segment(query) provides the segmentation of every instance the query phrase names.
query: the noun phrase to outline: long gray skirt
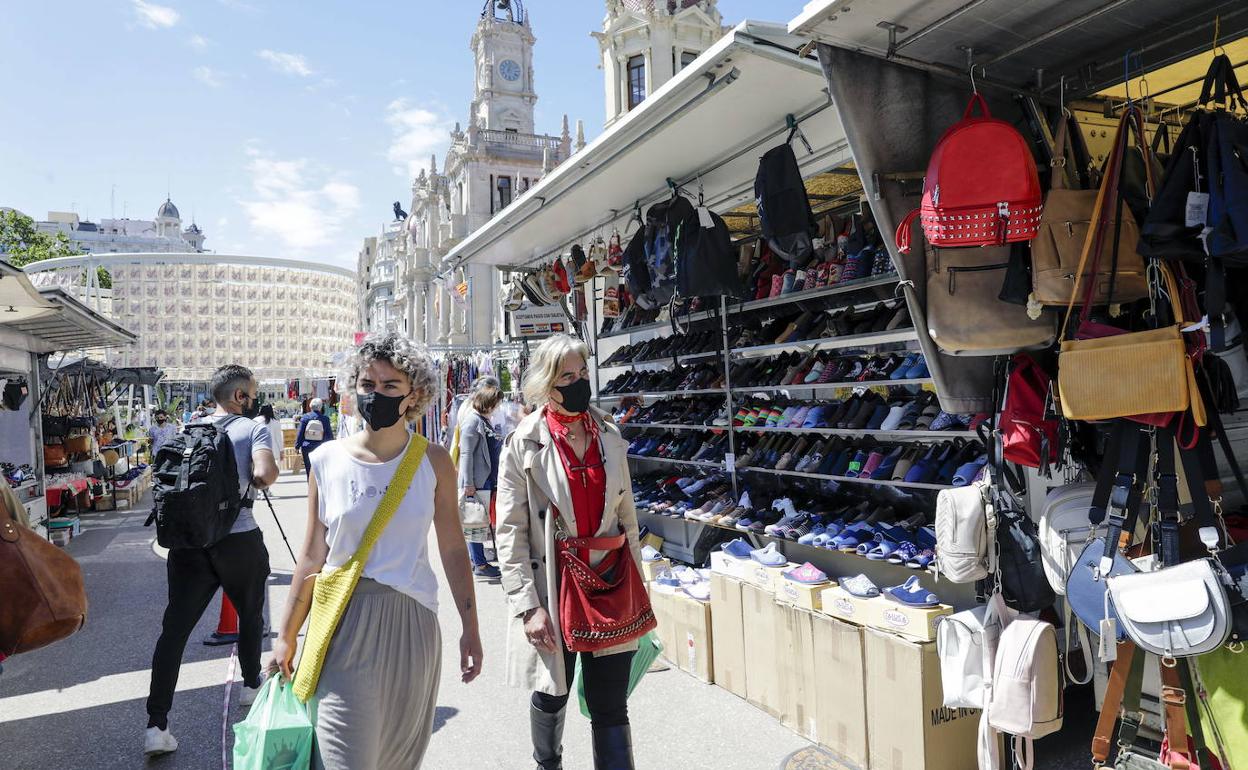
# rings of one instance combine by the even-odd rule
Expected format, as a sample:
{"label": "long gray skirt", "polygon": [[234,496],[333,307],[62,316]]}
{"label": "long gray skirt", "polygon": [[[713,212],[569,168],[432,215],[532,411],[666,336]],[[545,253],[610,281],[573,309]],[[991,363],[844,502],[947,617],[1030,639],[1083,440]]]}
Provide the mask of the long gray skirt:
{"label": "long gray skirt", "polygon": [[372,580],[361,578],[329,647],[315,695],[315,720],[318,751],[313,763],[315,770],[412,770],[419,768],[431,737],[440,676],[441,638],[437,614],[403,593]]}

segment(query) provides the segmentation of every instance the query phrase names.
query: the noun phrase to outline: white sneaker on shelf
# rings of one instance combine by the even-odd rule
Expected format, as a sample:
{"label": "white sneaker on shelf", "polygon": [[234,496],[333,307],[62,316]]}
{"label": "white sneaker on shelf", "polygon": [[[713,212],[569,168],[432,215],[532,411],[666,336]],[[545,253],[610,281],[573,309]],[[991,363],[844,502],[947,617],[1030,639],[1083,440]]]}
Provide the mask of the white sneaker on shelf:
{"label": "white sneaker on shelf", "polygon": [[254,688],[249,687],[244,684],[241,689],[239,702],[241,706],[247,707],[253,704],[260,690],[264,685],[268,675],[262,673],[260,683]]}
{"label": "white sneaker on shelf", "polygon": [[144,752],[146,756],[151,757],[176,751],[178,747],[178,743],[169,730],[156,727],[148,727],[145,732],[144,743]]}

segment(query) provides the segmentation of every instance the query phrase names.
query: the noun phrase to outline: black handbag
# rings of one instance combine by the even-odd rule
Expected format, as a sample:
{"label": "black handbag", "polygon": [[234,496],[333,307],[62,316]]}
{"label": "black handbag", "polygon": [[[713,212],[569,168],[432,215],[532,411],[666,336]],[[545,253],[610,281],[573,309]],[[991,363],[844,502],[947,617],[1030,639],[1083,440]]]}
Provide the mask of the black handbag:
{"label": "black handbag", "polygon": [[69,430],[69,418],[60,416],[52,416],[44,415],[42,418],[42,430],[44,438],[58,438],[66,436]]}
{"label": "black handbag", "polygon": [[1230,641],[1248,644],[1248,542],[1243,542],[1217,553],[1217,559],[1222,565],[1230,579],[1227,589],[1230,606],[1231,633]]}
{"label": "black handbag", "polygon": [[998,511],[996,535],[998,550],[998,568],[1003,596],[1010,607],[1023,613],[1034,613],[1051,606],[1056,598],[1044,570],[1042,551],[1035,524],[1026,514],[1010,510]]}

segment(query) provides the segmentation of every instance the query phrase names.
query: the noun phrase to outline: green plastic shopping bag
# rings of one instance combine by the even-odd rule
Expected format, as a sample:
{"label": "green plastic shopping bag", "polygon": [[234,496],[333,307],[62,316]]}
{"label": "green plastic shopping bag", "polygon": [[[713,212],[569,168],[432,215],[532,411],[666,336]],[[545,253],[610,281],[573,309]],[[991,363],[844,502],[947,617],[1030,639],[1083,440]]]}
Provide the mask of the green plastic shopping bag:
{"label": "green plastic shopping bag", "polygon": [[272,676],[264,683],[245,720],[234,725],[235,741],[233,752],[233,770],[306,770],[310,767],[314,742],[314,729],[305,706],[294,694],[292,684],[279,676]]}
{"label": "green plastic shopping bag", "polygon": [[1219,750],[1228,768],[1248,767],[1248,656],[1240,645],[1235,651],[1226,645],[1209,653],[1195,657],[1195,661],[1203,691],[1201,717],[1206,743],[1213,749]]}
{"label": "green plastic shopping bag", "polygon": [[[639,648],[632,659],[628,687],[628,695],[631,695],[654,661],[663,650],[663,646],[653,631],[644,635],[639,641]],[[577,655],[576,664],[576,686],[581,712],[586,718],[590,717],[585,695],[581,656]]]}

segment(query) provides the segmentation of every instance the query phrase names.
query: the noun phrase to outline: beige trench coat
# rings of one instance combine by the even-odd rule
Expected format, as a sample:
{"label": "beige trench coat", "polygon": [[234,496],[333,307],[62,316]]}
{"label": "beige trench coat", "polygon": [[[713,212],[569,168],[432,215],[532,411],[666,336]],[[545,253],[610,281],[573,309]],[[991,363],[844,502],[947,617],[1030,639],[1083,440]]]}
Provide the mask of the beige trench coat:
{"label": "beige trench coat", "polygon": [[[526,417],[506,439],[501,455],[496,495],[496,540],[504,590],[507,596],[510,614],[507,637],[507,684],[558,696],[567,693],[563,649],[553,655],[540,651],[529,642],[524,633],[523,614],[536,607],[545,606],[555,626],[555,639],[561,640],[556,590],[557,566],[550,555],[555,553],[553,517],[548,514],[552,502],[557,507],[566,532],[576,532],[570,488],[541,408]],[[591,415],[598,421],[606,471],[606,498],[601,525],[595,537],[613,536],[623,529],[634,558],[640,570],[638,526],[627,459],[627,445],[618,428],[600,411],[591,408]],[[637,650],[636,641],[594,653],[604,655]],[[596,565],[606,556],[606,552],[590,551],[591,564]]]}

